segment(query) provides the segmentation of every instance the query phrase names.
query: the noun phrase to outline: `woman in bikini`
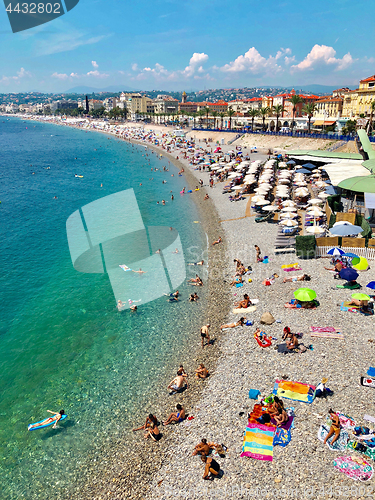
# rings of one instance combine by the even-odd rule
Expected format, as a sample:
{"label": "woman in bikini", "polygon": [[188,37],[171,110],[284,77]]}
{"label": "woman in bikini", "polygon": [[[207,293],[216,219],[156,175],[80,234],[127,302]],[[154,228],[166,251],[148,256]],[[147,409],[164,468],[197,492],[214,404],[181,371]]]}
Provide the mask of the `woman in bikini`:
{"label": "woman in bikini", "polygon": [[329,411],[329,413],[332,423],[330,429],[327,435],[324,440],[324,444],[326,444],[327,440],[333,435],[335,435],[330,444],[333,445],[335,441],[337,441],[340,435],[341,430],[341,426],[340,422],[339,417],[331,408]]}
{"label": "woman in bikini", "polygon": [[185,419],[185,411],[183,407],[179,404],[176,405],[177,412],[174,412],[170,414],[167,420],[163,422],[164,427],[165,426],[175,422],[179,423]]}
{"label": "woman in bikini", "polygon": [[240,301],[239,302],[234,304],[234,307],[239,308],[243,308],[245,309],[251,306],[252,305],[251,300],[250,300],[248,295],[246,294],[244,294],[244,299]]}
{"label": "woman in bikini", "polygon": [[301,275],[293,277],[284,278],[283,283],[289,282],[306,281],[310,281],[311,279],[310,275],[304,274],[302,275]]}
{"label": "woman in bikini", "polygon": [[60,412],[55,412],[48,410],[46,411],[54,415],[52,416],[54,417],[50,417],[40,422],[33,425],[29,426],[29,430],[44,426],[53,423],[51,422],[55,422],[52,428],[56,428],[57,423],[62,417],[65,413],[64,410],[60,410]]}
{"label": "woman in bikini", "polygon": [[236,322],[235,322],[228,324],[223,325],[219,328],[222,330],[228,328],[233,328],[239,326],[244,326],[246,323],[246,318],[242,317]]}

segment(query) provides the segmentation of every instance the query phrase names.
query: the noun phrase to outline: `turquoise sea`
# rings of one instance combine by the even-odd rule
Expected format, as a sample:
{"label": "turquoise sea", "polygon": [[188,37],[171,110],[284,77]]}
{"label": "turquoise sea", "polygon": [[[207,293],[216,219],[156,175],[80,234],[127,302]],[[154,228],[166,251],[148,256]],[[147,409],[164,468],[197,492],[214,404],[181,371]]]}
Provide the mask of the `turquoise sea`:
{"label": "turquoise sea", "polygon": [[[191,195],[180,196],[185,179],[178,177],[176,167],[141,146],[133,146],[102,134],[0,116],[0,242],[0,479],[2,499],[44,499],[59,491],[69,491],[69,485],[84,467],[88,451],[105,449],[106,444],[123,437],[136,417],[144,418],[144,409],[160,390],[158,380],[164,380],[166,372],[171,374],[193,342],[199,342],[196,333],[204,312],[205,296],[201,289],[202,300],[195,305],[187,301],[191,289],[184,283],[180,288],[183,300],[176,304],[167,303],[166,296],[139,307],[138,312],[118,311],[107,274],[81,274],[73,268],[66,235],[66,221],[71,214],[87,203],[128,188],[134,189],[145,225],[173,226],[180,234],[186,261],[200,260],[207,248],[206,236],[198,223],[199,217]],[[55,430],[48,428],[28,433],[27,425],[49,416],[46,410],[58,411],[63,408],[69,417]],[[151,168],[169,167],[169,172],[151,172]],[[155,204],[165,198],[166,206]],[[176,199],[171,201],[171,189]]]}

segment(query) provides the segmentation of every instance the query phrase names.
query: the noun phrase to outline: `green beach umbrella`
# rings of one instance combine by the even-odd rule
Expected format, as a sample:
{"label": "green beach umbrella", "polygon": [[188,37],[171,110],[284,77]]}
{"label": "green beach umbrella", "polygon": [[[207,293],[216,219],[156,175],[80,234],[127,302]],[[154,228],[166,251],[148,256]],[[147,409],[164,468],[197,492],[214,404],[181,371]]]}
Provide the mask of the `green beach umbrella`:
{"label": "green beach umbrella", "polygon": [[369,193],[375,193],[375,175],[369,175],[367,176],[359,176],[346,179],[342,181],[338,184],[338,187],[352,191],[358,192]]}
{"label": "green beach umbrella", "polygon": [[355,293],[351,295],[352,298],[363,301],[367,301],[370,300],[370,296],[367,295],[363,293]]}
{"label": "green beach umbrella", "polygon": [[316,293],[314,290],[307,288],[298,288],[294,293],[294,297],[298,300],[304,302],[311,301],[316,298]]}

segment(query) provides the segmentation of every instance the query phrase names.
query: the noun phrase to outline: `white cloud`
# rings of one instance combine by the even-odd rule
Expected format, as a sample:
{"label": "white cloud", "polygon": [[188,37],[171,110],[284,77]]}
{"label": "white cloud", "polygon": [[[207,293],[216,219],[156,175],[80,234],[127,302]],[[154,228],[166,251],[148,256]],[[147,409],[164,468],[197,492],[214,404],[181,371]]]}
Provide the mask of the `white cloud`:
{"label": "white cloud", "polygon": [[300,71],[311,70],[315,69],[318,66],[327,65],[336,66],[335,70],[341,70],[345,69],[351,65],[354,61],[350,53],[345,54],[342,59],[336,58],[336,52],[334,48],[329,46],[316,44],[311,50],[309,54],[305,58],[305,59],[298,64],[291,67],[292,70]]}
{"label": "white cloud", "polygon": [[[235,60],[227,64],[220,68],[223,72],[234,73],[245,72],[249,72],[255,74],[263,73],[267,74],[273,73],[281,71],[281,67],[276,63],[276,57],[269,56],[267,59],[261,55],[255,47],[252,47],[243,55],[238,56]],[[281,57],[282,53],[278,56]]]}
{"label": "white cloud", "polygon": [[131,67],[133,71],[138,71],[138,67],[137,63],[133,63]]}
{"label": "white cloud", "polygon": [[291,55],[292,52],[290,48],[285,48],[287,49],[282,48],[281,49],[277,51],[275,58],[277,60],[284,56],[288,56]]}
{"label": "white cloud", "polygon": [[95,71],[89,71],[87,74],[87,76],[93,76],[99,78],[105,78],[109,77],[109,74],[99,72],[98,70],[93,70]]}
{"label": "white cloud", "polygon": [[66,74],[60,74],[56,72],[52,74],[51,77],[54,78],[61,80],[65,80],[69,78],[70,77]]}
{"label": "white cloud", "polygon": [[94,68],[98,68],[99,66],[96,61],[92,61],[92,63],[91,61],[92,65]]}
{"label": "white cloud", "polygon": [[203,70],[202,64],[206,62],[209,58],[208,54],[202,53],[194,53],[189,62],[189,64],[184,70],[182,74],[188,77],[192,77],[197,70],[202,74]]}
{"label": "white cloud", "polygon": [[38,39],[36,43],[36,54],[39,56],[49,55],[74,50],[81,46],[95,44],[111,35],[90,36],[85,32],[80,32],[77,30],[71,30],[55,33],[42,39]]}
{"label": "white cloud", "polygon": [[294,62],[295,62],[295,56],[290,57],[286,56],[284,58],[285,65],[287,65],[287,66]]}
{"label": "white cloud", "polygon": [[19,83],[21,79],[27,77],[31,77],[32,75],[31,73],[27,71],[26,71],[22,66],[18,72],[17,70],[17,75],[8,77],[9,76],[4,76],[0,79],[0,83],[9,84],[7,83],[14,82]]}

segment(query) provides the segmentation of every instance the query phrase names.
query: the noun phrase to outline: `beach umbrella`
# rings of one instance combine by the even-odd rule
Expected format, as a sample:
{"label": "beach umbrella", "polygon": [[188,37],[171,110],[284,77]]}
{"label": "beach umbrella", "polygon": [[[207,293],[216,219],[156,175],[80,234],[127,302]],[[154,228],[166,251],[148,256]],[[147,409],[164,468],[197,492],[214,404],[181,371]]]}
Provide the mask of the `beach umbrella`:
{"label": "beach umbrella", "polygon": [[256,202],[257,207],[258,206],[267,205],[269,204],[269,200],[262,199],[264,200],[260,200]]}
{"label": "beach umbrella", "polygon": [[348,225],[353,226],[353,224],[347,221],[337,221],[339,222],[335,222],[332,227],[335,227],[341,225]]}
{"label": "beach umbrella", "polygon": [[296,203],[291,200],[287,200],[283,202],[282,203],[283,206],[294,207],[296,206]]}
{"label": "beach umbrella", "polygon": [[237,190],[242,190],[243,188],[243,186],[236,186],[232,189]]}
{"label": "beach umbrella", "polygon": [[311,301],[316,298],[316,293],[314,290],[307,288],[300,288],[295,291],[294,292],[294,297],[298,300],[303,302],[307,302]]}
{"label": "beach umbrella", "polygon": [[358,270],[360,271],[367,270],[368,268],[368,263],[367,259],[363,257],[358,257],[360,258],[353,258],[352,260],[352,264],[353,268]]}
{"label": "beach umbrella", "polygon": [[264,206],[263,209],[263,210],[268,211],[274,211],[278,210],[278,207],[274,205],[266,205],[268,206]]}
{"label": "beach umbrella", "polygon": [[366,294],[362,293],[355,293],[350,296],[353,298],[362,301],[366,301],[370,300],[370,296]]}
{"label": "beach umbrella", "polygon": [[325,230],[325,229],[320,226],[309,226],[311,227],[307,227],[306,230],[309,233],[316,234],[320,234],[326,231]]}
{"label": "beach umbrella", "polygon": [[284,219],[278,224],[289,227],[294,227],[298,226],[298,222],[296,220]]}
{"label": "beach umbrella", "polygon": [[297,163],[292,159],[287,162],[285,163],[288,165],[294,165]]}
{"label": "beach umbrella", "polygon": [[281,209],[283,213],[284,212],[294,212],[296,208],[294,207],[296,206],[286,206]]}
{"label": "beach umbrella", "polygon": [[375,289],[375,281],[372,281],[370,282],[365,286],[371,289]]}
{"label": "beach umbrella", "polygon": [[[251,201],[253,202],[257,202],[258,201],[266,199],[263,197],[265,196],[257,195],[255,196],[253,196]],[[268,203],[269,205],[269,202]]]}
{"label": "beach umbrella", "polygon": [[354,281],[358,278],[359,274],[358,273],[355,269],[349,268],[343,268],[339,273],[340,278],[344,279],[348,281]]}
{"label": "beach umbrella", "polygon": [[324,212],[323,212],[319,209],[316,207],[315,207],[311,209],[305,214],[309,216],[320,217],[324,215]]}
{"label": "beach umbrella", "polygon": [[287,212],[285,213],[280,213],[280,218],[285,219],[293,219],[297,217],[298,215],[297,213]]}
{"label": "beach umbrella", "polygon": [[327,251],[327,254],[330,255],[334,256],[341,255],[339,256],[345,255],[345,252],[341,249],[337,247],[334,247]]}
{"label": "beach umbrella", "polygon": [[295,192],[296,195],[299,196],[305,197],[306,196],[309,194],[308,190],[304,188],[297,188]]}
{"label": "beach umbrella", "polygon": [[345,236],[356,235],[362,232],[363,228],[359,226],[344,224],[330,228],[332,229],[330,229],[331,234],[339,236]]}
{"label": "beach umbrella", "polygon": [[295,182],[296,185],[301,186],[307,186],[307,185],[306,181],[302,180]]}
{"label": "beach umbrella", "polygon": [[358,257],[356,254],[349,252],[347,253],[345,253],[344,256],[347,257],[351,258],[355,258],[359,259],[359,255]]}
{"label": "beach umbrella", "polygon": [[324,200],[325,199],[329,197],[330,195],[324,192],[320,192],[318,195],[318,197]]}
{"label": "beach umbrella", "polygon": [[259,185],[260,188],[264,188],[268,189],[272,188],[272,185],[266,182],[261,182]]}
{"label": "beach umbrella", "polygon": [[316,173],[313,173],[312,176],[314,178],[320,178],[320,174]]}
{"label": "beach umbrella", "polygon": [[311,170],[315,169],[316,167],[315,165],[309,162],[307,163],[302,165],[302,169],[303,168]]}
{"label": "beach umbrella", "polygon": [[316,186],[320,188],[324,188],[328,186],[328,184],[324,181],[317,181],[316,184]]}
{"label": "beach umbrella", "polygon": [[317,205],[323,203],[323,201],[321,199],[316,198],[308,200],[308,204],[313,205]]}
{"label": "beach umbrella", "polygon": [[320,170],[317,168],[316,168],[311,172],[315,173],[319,173],[320,176]]}
{"label": "beach umbrella", "polygon": [[256,183],[256,180],[255,179],[251,180],[252,179],[249,179],[245,180],[244,184],[247,185],[251,185]]}

